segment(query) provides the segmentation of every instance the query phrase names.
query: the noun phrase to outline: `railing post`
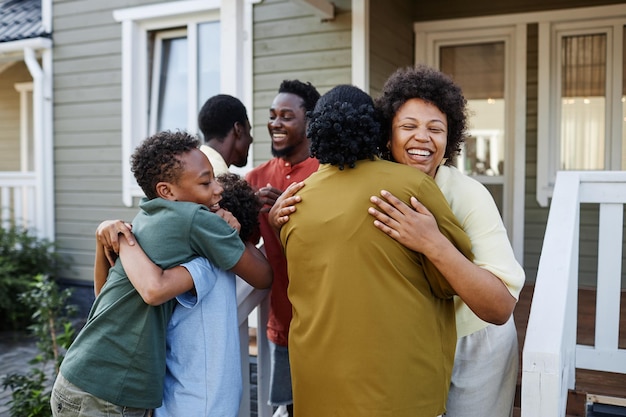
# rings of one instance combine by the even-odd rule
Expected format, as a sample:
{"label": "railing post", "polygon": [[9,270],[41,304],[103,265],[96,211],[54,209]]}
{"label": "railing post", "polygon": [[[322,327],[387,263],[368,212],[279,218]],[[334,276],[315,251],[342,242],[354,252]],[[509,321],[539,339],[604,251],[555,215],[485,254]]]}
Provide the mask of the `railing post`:
{"label": "railing post", "polygon": [[579,213],[579,178],[576,172],[558,172],[551,208],[550,209],[537,275],[523,352],[522,375],[522,417],[561,417],[565,416],[568,388],[574,388],[575,366],[576,318],[578,275]]}

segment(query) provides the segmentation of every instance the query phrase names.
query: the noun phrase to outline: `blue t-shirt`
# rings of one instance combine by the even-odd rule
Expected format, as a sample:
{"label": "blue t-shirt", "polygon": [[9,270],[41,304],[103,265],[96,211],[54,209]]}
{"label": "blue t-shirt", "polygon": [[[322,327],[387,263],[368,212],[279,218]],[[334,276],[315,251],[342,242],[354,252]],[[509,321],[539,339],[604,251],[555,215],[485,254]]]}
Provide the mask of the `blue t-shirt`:
{"label": "blue t-shirt", "polygon": [[177,297],[177,302],[167,332],[167,343],[166,370],[163,405],[155,411],[155,417],[203,416],[236,417],[238,413],[242,391],[242,379],[237,318],[236,277],[232,272],[224,271],[214,266],[204,258],[197,258],[184,265],[192,275],[196,293],[188,292]]}

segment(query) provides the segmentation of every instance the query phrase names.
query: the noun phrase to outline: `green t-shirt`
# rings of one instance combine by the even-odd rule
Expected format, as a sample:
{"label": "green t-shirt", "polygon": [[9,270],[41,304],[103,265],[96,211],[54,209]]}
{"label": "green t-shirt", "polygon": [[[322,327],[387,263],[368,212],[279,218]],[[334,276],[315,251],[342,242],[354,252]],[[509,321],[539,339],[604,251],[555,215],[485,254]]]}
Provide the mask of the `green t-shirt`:
{"label": "green t-shirt", "polygon": [[[161,406],[165,365],[165,333],[174,305],[172,300],[158,306],[147,305],[132,285],[119,260],[110,270],[107,281],[92,307],[86,324],[68,351],[61,367],[61,372],[68,381],[92,395],[120,406],[151,409]],[[142,200],[139,212],[133,221],[133,231],[138,242],[151,260],[164,269],[186,262],[198,256],[204,257],[220,268],[226,270],[230,269],[240,260],[245,248],[236,231],[217,215],[211,212],[204,206],[187,202],[172,202],[158,198],[151,200]]]}

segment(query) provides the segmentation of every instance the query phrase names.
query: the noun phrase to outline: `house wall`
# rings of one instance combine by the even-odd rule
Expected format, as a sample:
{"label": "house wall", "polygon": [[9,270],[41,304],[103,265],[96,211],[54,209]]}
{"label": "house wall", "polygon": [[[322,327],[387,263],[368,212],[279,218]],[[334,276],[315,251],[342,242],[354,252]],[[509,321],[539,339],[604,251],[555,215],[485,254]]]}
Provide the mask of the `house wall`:
{"label": "house wall", "polygon": [[410,0],[390,0],[386,2],[372,1],[370,5],[370,93],[374,98],[379,95],[386,79],[398,68],[412,65],[414,62],[413,7],[414,2]]}
{"label": "house wall", "polygon": [[4,69],[0,74],[0,171],[20,171],[20,94],[15,88],[15,83],[32,82],[32,78],[27,68],[24,63],[21,61],[12,64]]}
{"label": "house wall", "polygon": [[[54,132],[56,240],[60,253],[70,258],[73,266],[63,277],[91,283],[95,244],[94,231],[103,219],[132,219],[136,210],[122,205],[121,148],[121,27],[112,17],[113,10],[127,7],[154,4],[155,0],[112,0],[105,2],[90,0],[53,0],[54,53]],[[253,107],[250,111],[253,124],[255,166],[271,158],[267,127],[268,108],[282,79],[296,79],[312,82],[322,94],[336,84],[351,82],[351,23],[350,0],[337,0],[336,18],[325,23],[308,8],[292,0],[264,0],[253,5]],[[484,0],[469,3],[464,1],[429,3],[427,8],[410,0],[391,0],[387,2],[372,0],[370,4],[370,86],[373,97],[378,94],[386,77],[396,68],[413,62],[412,21],[522,11],[532,7],[548,8],[620,3],[608,0],[553,0],[546,2],[520,0],[495,3]],[[525,236],[524,264],[529,282],[534,282],[548,211],[538,206],[535,199],[537,91],[537,28],[531,25],[528,32]],[[11,84],[10,91],[6,88],[7,76],[14,73],[17,81],[30,81],[30,76],[21,62],[4,71],[0,83],[0,107],[5,105],[4,94],[18,96]],[[581,247],[582,283],[593,284],[594,249],[584,242]],[[13,128],[7,120],[17,121],[17,116],[3,117],[7,113],[0,111],[0,170],[6,169],[3,137]],[[585,227],[581,235],[586,236],[594,230],[594,208],[583,212]]]}
{"label": "house wall", "polygon": [[[132,219],[137,209],[124,207],[122,203],[121,130],[121,27],[112,17],[112,10],[129,6],[131,2],[124,0],[97,1],[89,0],[66,1],[54,0],[52,9],[54,40],[53,62],[54,70],[54,113],[55,191],[56,241],[61,254],[70,258],[72,267],[61,278],[77,279],[89,286],[92,282],[96,227],[104,219]],[[131,5],[154,4],[155,0],[133,0]]]}
{"label": "house wall", "polygon": [[[104,219],[132,220],[137,208],[127,208],[122,204],[121,149],[121,25],[113,19],[112,10],[158,3],[154,0],[113,0],[105,2],[90,0],[53,0],[54,54],[54,132],[56,241],[59,253],[69,259],[72,265],[60,278],[90,287],[92,281],[96,226]],[[324,22],[305,6],[289,0],[266,0],[254,6],[255,37],[254,50],[254,105],[250,112],[254,122],[255,165],[270,158],[269,141],[266,126],[268,108],[282,80],[296,78],[313,83],[323,93],[338,83],[349,83],[351,74],[350,35],[351,22],[350,0],[339,0],[334,21]]]}
{"label": "house wall", "polygon": [[254,36],[253,55],[253,110],[252,108],[254,166],[271,159],[270,140],[267,130],[268,110],[281,82],[286,79],[298,79],[305,82],[311,82],[322,94],[337,84],[350,83],[351,79],[351,13],[345,1],[334,2],[337,6],[335,20],[324,22],[304,6],[291,0],[266,0],[253,7]]}
{"label": "house wall", "polygon": [[539,207],[536,200],[536,174],[537,152],[537,112],[538,58],[538,24],[532,24],[527,26],[527,81],[526,94],[527,98],[526,107],[526,166],[525,199],[524,244],[524,267],[528,282],[534,282],[536,274],[546,226],[548,211],[544,208]]}

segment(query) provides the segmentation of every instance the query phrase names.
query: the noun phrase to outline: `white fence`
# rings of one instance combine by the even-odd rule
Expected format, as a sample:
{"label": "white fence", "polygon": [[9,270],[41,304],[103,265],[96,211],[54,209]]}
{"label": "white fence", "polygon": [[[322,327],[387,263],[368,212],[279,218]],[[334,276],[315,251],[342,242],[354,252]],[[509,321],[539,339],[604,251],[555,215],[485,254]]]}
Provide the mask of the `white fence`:
{"label": "white fence", "polygon": [[36,177],[34,172],[0,172],[0,224],[5,228],[13,224],[27,228],[37,229],[36,221],[38,205],[36,201]]}
{"label": "white fence", "polygon": [[[626,172],[582,172],[564,171],[557,174],[537,276],[523,351],[521,412],[523,417],[565,417],[568,389],[575,388],[575,368],[622,373],[626,373],[626,350],[618,348],[620,307],[622,251],[623,209],[626,202]],[[599,203],[598,268],[595,335],[595,346],[576,345],[580,210],[580,203]]]}

